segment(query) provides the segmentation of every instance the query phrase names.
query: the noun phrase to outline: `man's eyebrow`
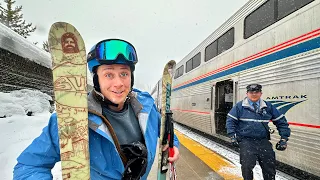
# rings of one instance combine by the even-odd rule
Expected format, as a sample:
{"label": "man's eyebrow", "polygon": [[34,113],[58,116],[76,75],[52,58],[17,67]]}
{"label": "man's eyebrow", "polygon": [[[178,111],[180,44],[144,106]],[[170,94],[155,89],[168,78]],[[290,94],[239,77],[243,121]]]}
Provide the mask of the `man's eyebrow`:
{"label": "man's eyebrow", "polygon": [[104,67],[102,70],[115,69],[112,67]]}

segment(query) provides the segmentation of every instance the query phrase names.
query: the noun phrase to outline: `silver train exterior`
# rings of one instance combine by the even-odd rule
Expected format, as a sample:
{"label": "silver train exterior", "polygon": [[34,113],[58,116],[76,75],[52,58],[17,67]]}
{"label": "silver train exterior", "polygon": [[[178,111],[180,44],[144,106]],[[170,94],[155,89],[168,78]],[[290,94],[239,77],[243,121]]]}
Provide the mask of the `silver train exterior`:
{"label": "silver train exterior", "polygon": [[[320,177],[320,0],[250,0],[207,38],[177,64],[173,80],[173,86],[171,102],[171,108],[173,112],[174,120],[178,122],[229,142],[225,129],[226,115],[235,103],[243,99],[246,95],[245,87],[250,83],[260,83],[263,87],[263,93],[262,98],[273,103],[286,117],[292,131],[287,150],[283,152],[276,151],[277,160]],[[161,87],[161,78],[151,92],[158,108],[161,104],[159,98]],[[269,122],[270,127],[276,131],[271,135],[273,146],[280,139],[275,126]]]}

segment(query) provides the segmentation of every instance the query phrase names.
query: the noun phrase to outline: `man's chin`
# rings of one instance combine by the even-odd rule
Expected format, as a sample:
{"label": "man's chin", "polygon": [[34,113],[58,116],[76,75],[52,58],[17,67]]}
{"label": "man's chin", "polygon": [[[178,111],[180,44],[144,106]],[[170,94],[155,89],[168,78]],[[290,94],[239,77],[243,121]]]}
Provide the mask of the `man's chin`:
{"label": "man's chin", "polygon": [[115,104],[119,104],[124,103],[125,99],[126,98],[114,98],[110,101]]}

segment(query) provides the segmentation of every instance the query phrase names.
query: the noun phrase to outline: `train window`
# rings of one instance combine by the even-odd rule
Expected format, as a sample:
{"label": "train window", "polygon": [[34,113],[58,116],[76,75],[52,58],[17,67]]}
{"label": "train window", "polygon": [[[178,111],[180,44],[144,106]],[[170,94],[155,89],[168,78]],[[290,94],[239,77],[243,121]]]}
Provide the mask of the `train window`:
{"label": "train window", "polygon": [[197,54],[192,58],[186,62],[186,73],[197,67],[201,64],[201,54],[200,52]]}
{"label": "train window", "polygon": [[180,65],[179,72],[179,77],[183,75],[184,69],[184,65],[182,65],[181,67]]}
{"label": "train window", "polygon": [[175,71],[174,79],[175,79],[183,75],[183,70],[184,66],[182,65],[177,69]]}
{"label": "train window", "polygon": [[178,77],[179,73],[179,69],[180,68],[176,69],[174,75],[174,79],[176,79]]}
{"label": "train window", "polygon": [[278,0],[278,17],[277,19],[279,20],[285,17],[295,11],[299,9],[313,1],[315,0]]}
{"label": "train window", "polygon": [[187,61],[186,64],[186,73],[192,70],[192,59],[191,59]]}
{"label": "train window", "polygon": [[193,69],[197,67],[201,64],[201,53],[200,52],[192,58],[192,69]]}
{"label": "train window", "polygon": [[234,29],[233,27],[230,29],[225,33],[221,36],[219,37],[218,42],[218,54],[220,54],[225,51],[231,48],[234,44]]}
{"label": "train window", "polygon": [[176,69],[175,71],[174,78],[175,79],[179,77],[179,71],[178,70],[180,69]]}
{"label": "train window", "polygon": [[215,41],[213,42],[205,48],[205,62],[206,62],[218,55],[217,50],[217,41]]}
{"label": "train window", "polygon": [[257,9],[247,16],[244,21],[244,38],[246,39],[259,32],[267,27],[271,25],[275,22],[275,0],[268,0]]}

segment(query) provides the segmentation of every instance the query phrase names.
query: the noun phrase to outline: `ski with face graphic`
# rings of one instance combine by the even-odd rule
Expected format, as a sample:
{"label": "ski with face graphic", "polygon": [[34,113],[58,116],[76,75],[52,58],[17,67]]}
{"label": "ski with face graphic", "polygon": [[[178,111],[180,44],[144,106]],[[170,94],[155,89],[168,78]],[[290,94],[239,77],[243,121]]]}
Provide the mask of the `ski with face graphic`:
{"label": "ski with face graphic", "polygon": [[[169,180],[176,180],[176,174],[175,167],[174,163],[169,163],[167,159],[169,156],[172,157],[174,152],[173,149],[173,136],[174,136],[173,132],[172,113],[170,109],[170,104],[171,90],[173,73],[175,69],[176,62],[174,60],[170,60],[166,65],[163,71],[162,81],[161,110],[161,118],[160,135],[159,140],[158,169],[158,173],[157,180],[165,180],[167,176],[167,172],[169,169]],[[163,147],[169,144],[169,148],[165,151],[162,151]]]}
{"label": "ski with face graphic", "polygon": [[76,180],[83,179],[90,179],[89,149],[88,146],[88,117],[87,94],[87,67],[85,45],[83,40],[80,34],[75,27],[70,24],[63,22],[56,22],[51,27],[48,39],[49,46],[53,67],[52,66],[55,101],[60,143],[60,151],[62,170],[62,175],[63,179],[72,179]]}

